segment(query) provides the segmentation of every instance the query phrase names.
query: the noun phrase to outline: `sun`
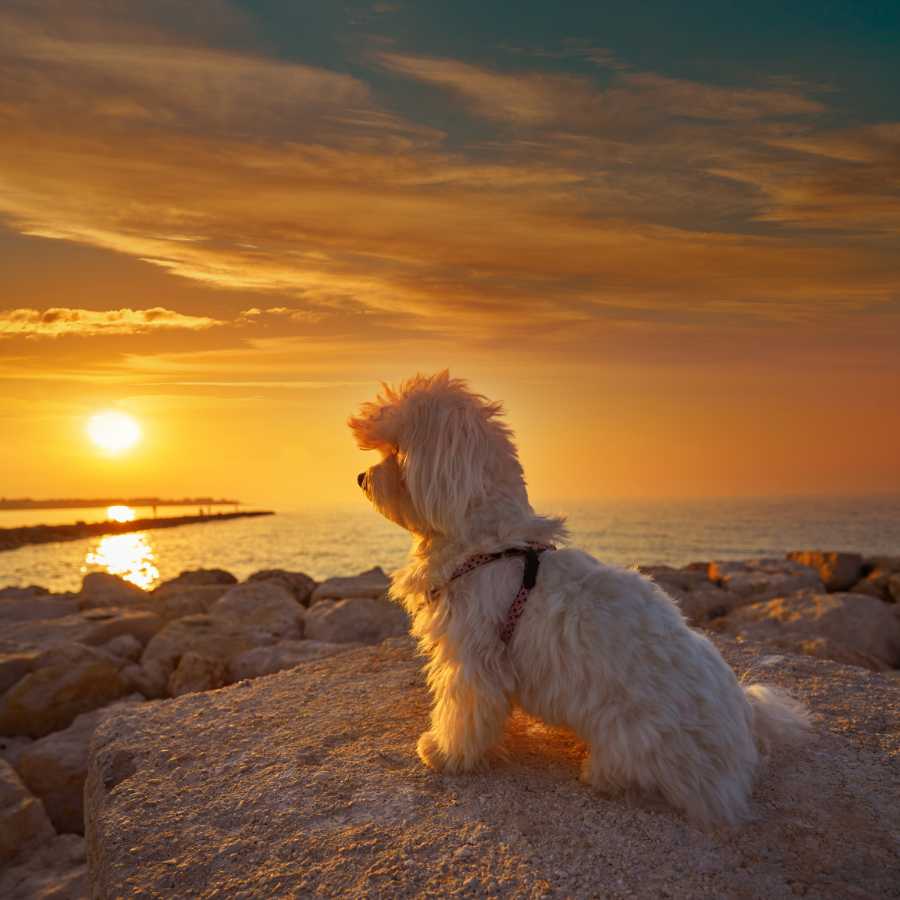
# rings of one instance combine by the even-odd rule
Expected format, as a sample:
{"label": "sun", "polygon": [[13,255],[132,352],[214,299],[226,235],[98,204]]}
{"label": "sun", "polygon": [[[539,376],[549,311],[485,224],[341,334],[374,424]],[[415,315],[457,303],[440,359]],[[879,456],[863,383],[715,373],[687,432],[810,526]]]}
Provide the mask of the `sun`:
{"label": "sun", "polygon": [[141,428],[137,421],[132,417],[124,413],[111,411],[94,414],[88,421],[86,429],[88,435],[95,445],[108,454],[117,455],[133,447],[139,440],[141,436]]}

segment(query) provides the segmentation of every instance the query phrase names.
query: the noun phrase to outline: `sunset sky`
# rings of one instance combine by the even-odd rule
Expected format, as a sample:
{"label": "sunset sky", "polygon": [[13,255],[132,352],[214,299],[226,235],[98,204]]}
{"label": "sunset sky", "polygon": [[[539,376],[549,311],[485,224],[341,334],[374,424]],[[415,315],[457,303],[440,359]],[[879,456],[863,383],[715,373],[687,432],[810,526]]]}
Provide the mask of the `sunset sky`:
{"label": "sunset sky", "polygon": [[[802,493],[900,493],[900,5],[895,2],[654,2],[559,5],[541,1],[305,2],[300,0],[3,0],[0,17],[0,495],[221,494],[282,507],[358,500],[355,475],[367,458],[354,448],[345,419],[385,381],[446,368],[506,403],[535,499]],[[102,409],[129,412],[143,427],[141,443],[116,458],[101,455],[84,434],[88,418]]]}

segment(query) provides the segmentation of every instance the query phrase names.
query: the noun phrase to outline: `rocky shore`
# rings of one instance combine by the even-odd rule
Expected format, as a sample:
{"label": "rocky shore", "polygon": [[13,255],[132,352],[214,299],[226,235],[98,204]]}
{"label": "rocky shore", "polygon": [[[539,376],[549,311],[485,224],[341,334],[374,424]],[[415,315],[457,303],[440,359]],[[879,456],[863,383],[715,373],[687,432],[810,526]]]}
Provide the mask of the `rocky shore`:
{"label": "rocky shore", "polygon": [[0,589],[0,897],[181,897],[349,895],[584,896],[891,896],[900,882],[898,789],[900,785],[900,558],[802,551],[780,559],[696,563],[682,568],[644,567],[677,601],[692,624],[709,632],[735,670],[785,686],[813,710],[818,726],[809,747],[771,760],[754,797],[756,821],[739,829],[700,833],[666,807],[597,797],[576,780],[582,748],[574,737],[515,715],[505,740],[509,758],[486,774],[456,778],[429,773],[415,759],[415,739],[427,722],[427,698],[404,612],[386,599],[387,577],[380,569],[318,583],[299,571],[262,570],[241,583],[221,569],[191,571],[145,592],[111,575],[89,574],[78,593],[54,594],[36,586]]}
{"label": "rocky shore", "polygon": [[107,534],[117,534],[186,525],[225,521],[232,519],[273,515],[273,511],[242,511],[238,512],[203,514],[182,516],[142,518],[124,522],[106,521],[88,523],[83,521],[64,525],[47,525],[25,526],[13,528],[0,528],[0,551],[12,550],[26,545],[72,541]]}

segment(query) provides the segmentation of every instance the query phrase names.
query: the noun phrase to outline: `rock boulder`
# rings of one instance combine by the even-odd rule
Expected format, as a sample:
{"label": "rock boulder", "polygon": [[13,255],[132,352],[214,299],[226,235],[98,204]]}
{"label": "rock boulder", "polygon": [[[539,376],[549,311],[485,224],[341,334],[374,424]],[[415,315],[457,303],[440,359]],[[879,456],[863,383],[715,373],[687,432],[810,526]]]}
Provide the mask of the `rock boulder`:
{"label": "rock boulder", "polygon": [[311,660],[323,658],[353,649],[358,645],[345,643],[329,643],[315,640],[281,641],[273,645],[251,649],[232,658],[228,664],[228,681],[233,682],[262,676],[293,667]]}
{"label": "rock boulder", "polygon": [[816,569],[827,591],[831,592],[846,591],[859,581],[863,574],[863,559],[860,554],[840,552],[806,551],[796,551],[787,554],[787,559]]}
{"label": "rock boulder", "polygon": [[[26,787],[41,800],[52,823],[57,832],[84,834],[83,791],[87,768],[89,743],[97,725],[103,718],[124,705],[117,703],[99,710],[79,715],[69,727],[33,742],[18,755],[15,766]],[[134,698],[130,702],[137,702],[144,698]]]}
{"label": "rock boulder", "polygon": [[268,569],[253,573],[247,580],[251,582],[258,581],[275,581],[288,589],[293,595],[296,601],[305,606],[309,605],[312,593],[318,583],[309,576],[301,572],[294,572],[278,569]]}
{"label": "rock boulder", "polygon": [[377,598],[383,596],[388,589],[390,583],[388,577],[381,568],[377,566],[356,576],[342,577],[335,577],[328,579],[316,587],[311,596],[311,602],[314,604],[322,600],[331,599],[335,600],[364,597],[369,598]]}
{"label": "rock boulder", "polygon": [[207,659],[220,661],[227,664],[229,659],[255,647],[273,644],[275,640],[270,632],[226,618],[218,618],[208,615],[195,615],[182,618],[168,624],[148,644],[141,658],[140,672],[130,672],[130,684],[146,696],[159,697],[166,693],[168,683],[184,654],[193,652]]}
{"label": "rock boulder", "polygon": [[137,586],[117,576],[104,572],[92,572],[84,576],[80,593],[78,597],[80,608],[127,606],[138,602],[146,598],[146,592]]}
{"label": "rock boulder", "polygon": [[762,601],[803,591],[821,592],[825,587],[816,569],[804,564],[782,559],[764,559],[722,562],[716,561],[709,563],[708,574],[709,581],[723,588],[731,596],[727,602],[728,608],[732,609],[750,602]]}
{"label": "rock boulder", "polygon": [[722,649],[737,671],[753,670],[796,693],[817,715],[817,733],[805,748],[776,752],[753,793],[754,822],[704,833],[652,798],[606,798],[578,782],[578,770],[586,749],[571,735],[517,715],[510,720],[504,742],[509,757],[484,773],[453,777],[425,770],[415,755],[416,740],[429,721],[420,659],[402,638],[215,691],[122,711],[107,719],[95,736],[86,793],[91,895],[99,900],[122,896],[196,896],[561,897],[887,897],[896,892],[899,775],[893,760],[900,749],[900,684],[886,676],[807,657],[765,658],[756,648],[722,641]]}
{"label": "rock boulder", "polygon": [[302,637],[305,611],[304,607],[296,601],[292,592],[276,580],[248,582],[234,586],[211,607],[209,615],[214,619],[239,623],[251,626],[281,639],[293,639]]}
{"label": "rock boulder", "polygon": [[42,657],[43,664],[22,678],[0,698],[0,734],[21,735],[37,738],[68,727],[78,715],[104,706],[129,693],[129,689],[119,670],[119,661],[109,655],[90,647],[75,643],[57,646]]}
{"label": "rock boulder", "polygon": [[225,661],[219,658],[207,656],[193,651],[189,651],[181,656],[177,666],[168,679],[167,688],[169,696],[176,697],[184,694],[217,689],[225,684],[227,670]]}
{"label": "rock boulder", "polygon": [[8,900],[85,900],[88,896],[87,872],[84,838],[70,833],[54,837],[25,854],[20,854],[6,868],[0,869],[0,896]]}
{"label": "rock boulder", "polygon": [[9,763],[0,759],[0,863],[5,863],[32,845],[41,843],[54,837],[55,833],[41,801],[29,792]]}
{"label": "rock boulder", "polygon": [[42,588],[30,587],[28,588],[7,588],[0,591],[0,622],[9,623],[51,619],[78,613],[79,605],[77,594],[52,594]]}
{"label": "rock boulder", "polygon": [[358,643],[376,643],[388,637],[405,635],[409,629],[409,622],[406,614],[399,605],[383,598],[360,597],[338,601],[322,600],[314,604],[307,612],[306,625],[306,636],[313,640],[337,643],[351,642]]}
{"label": "rock boulder", "polygon": [[102,645],[123,634],[131,634],[143,644],[164,625],[162,617],[143,609],[135,608],[96,607],[74,614],[46,620],[33,620],[14,623],[0,623],[0,653],[15,655],[28,654],[36,651],[40,654],[45,648],[62,643],[80,643],[92,646]]}
{"label": "rock boulder", "polygon": [[180,590],[187,587],[216,585],[229,586],[237,583],[237,579],[233,574],[221,569],[198,569],[196,570],[186,570],[180,573],[177,577],[160,583],[154,590],[154,594],[164,593],[173,590]]}
{"label": "rock boulder", "polygon": [[797,595],[742,607],[712,624],[716,629],[748,640],[769,642],[781,647],[850,664],[881,670],[900,666],[900,619],[894,613],[892,607],[868,595],[844,593]]}
{"label": "rock boulder", "polygon": [[191,584],[173,584],[164,590],[159,589],[150,595],[142,607],[159,615],[167,622],[189,615],[208,613],[212,607],[232,586],[227,584]]}

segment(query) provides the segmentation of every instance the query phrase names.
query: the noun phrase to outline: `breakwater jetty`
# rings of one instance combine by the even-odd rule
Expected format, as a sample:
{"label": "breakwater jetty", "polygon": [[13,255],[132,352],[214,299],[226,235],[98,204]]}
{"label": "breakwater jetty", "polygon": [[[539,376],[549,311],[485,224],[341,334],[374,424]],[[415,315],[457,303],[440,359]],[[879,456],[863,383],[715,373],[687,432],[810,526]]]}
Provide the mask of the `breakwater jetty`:
{"label": "breakwater jetty", "polygon": [[0,552],[19,548],[27,545],[70,541],[108,534],[118,534],[153,529],[177,527],[184,525],[218,522],[234,519],[273,515],[273,511],[261,510],[165,517],[151,517],[122,522],[114,521],[84,522],[62,525],[39,525],[0,529]]}

